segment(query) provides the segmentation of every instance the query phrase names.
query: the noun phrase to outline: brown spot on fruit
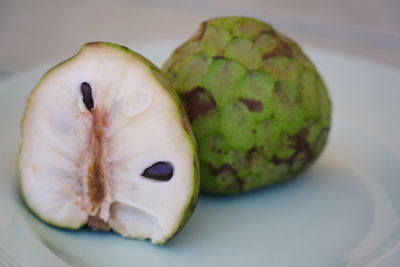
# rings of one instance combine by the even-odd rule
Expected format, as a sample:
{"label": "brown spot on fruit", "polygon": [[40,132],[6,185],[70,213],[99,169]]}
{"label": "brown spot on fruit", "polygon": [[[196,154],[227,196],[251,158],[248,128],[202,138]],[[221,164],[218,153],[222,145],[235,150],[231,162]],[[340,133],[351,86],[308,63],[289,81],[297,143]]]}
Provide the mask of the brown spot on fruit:
{"label": "brown spot on fruit", "polygon": [[303,169],[308,166],[314,161],[317,156],[312,150],[311,146],[310,145],[307,140],[307,139],[309,132],[309,126],[305,126],[296,134],[291,137],[293,141],[293,147],[295,151],[295,153],[289,157],[287,158],[279,158],[275,155],[276,156],[272,157],[271,162],[276,165],[289,164],[287,165],[293,167],[295,162],[296,157],[297,158],[301,156],[300,155],[305,155],[301,157],[305,158],[304,162],[306,163],[304,167],[301,169]]}
{"label": "brown spot on fruit", "polygon": [[290,85],[291,84],[285,83],[277,82],[274,89],[275,94],[280,103],[285,106],[291,107],[291,106],[299,103],[300,99],[296,93],[295,89]]}
{"label": "brown spot on fruit", "polygon": [[293,155],[291,160],[293,161],[296,156],[300,154],[304,154],[307,162],[311,163],[317,156],[313,151],[311,146],[309,142],[308,143],[307,138],[309,134],[309,130],[310,130],[309,126],[305,126],[295,135],[293,136],[293,140],[295,144],[296,149],[296,153]]}
{"label": "brown spot on fruit", "polygon": [[238,173],[236,169],[231,165],[227,163],[224,164],[218,168],[216,168],[212,165],[208,163],[208,166],[212,175],[221,177],[225,180],[227,176],[233,178],[233,182],[227,186],[226,191],[232,193],[239,192],[243,191],[244,183],[244,181],[240,178]]}
{"label": "brown spot on fruit", "polygon": [[247,107],[249,111],[254,112],[259,112],[263,111],[263,105],[261,101],[260,100],[244,98],[241,98],[240,101]]}
{"label": "brown spot on fruit", "polygon": [[260,153],[256,147],[251,148],[247,153],[246,156],[246,161],[251,164],[253,161],[257,160],[257,157]]}
{"label": "brown spot on fruit", "polygon": [[222,167],[216,168],[210,164],[209,167],[211,171],[212,174],[216,176],[220,175],[222,173],[227,172],[235,176],[237,175],[237,170],[230,165],[231,164],[226,163],[221,166]]}
{"label": "brown spot on fruit", "polygon": [[282,41],[280,41],[278,46],[271,52],[264,55],[263,54],[263,59],[267,59],[275,57],[283,56],[288,57],[290,58],[294,56],[291,46],[286,43]]}
{"label": "brown spot on fruit", "polygon": [[221,55],[217,55],[219,56],[215,56],[212,58],[217,60],[220,59],[225,59],[225,57]]}
{"label": "brown spot on fruit", "polygon": [[190,121],[196,120],[195,119],[200,116],[204,116],[216,109],[216,103],[214,99],[210,93],[206,89],[202,87],[197,87],[182,95],[183,102],[188,115]]}
{"label": "brown spot on fruit", "polygon": [[275,165],[277,165],[282,164],[286,162],[287,161],[279,158],[275,155],[270,159],[270,163],[271,162]]}

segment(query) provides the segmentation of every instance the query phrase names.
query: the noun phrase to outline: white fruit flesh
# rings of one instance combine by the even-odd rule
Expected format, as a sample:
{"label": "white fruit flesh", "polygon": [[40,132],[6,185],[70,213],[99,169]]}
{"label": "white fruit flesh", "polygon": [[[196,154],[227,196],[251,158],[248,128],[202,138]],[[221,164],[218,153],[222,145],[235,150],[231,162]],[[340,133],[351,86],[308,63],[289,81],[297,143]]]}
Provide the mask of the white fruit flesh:
{"label": "white fruit flesh", "polygon": [[[193,148],[188,134],[183,127],[178,108],[171,96],[161,85],[147,65],[130,54],[120,49],[110,46],[91,44],[84,47],[77,56],[51,70],[40,82],[32,94],[27,105],[22,125],[22,137],[19,164],[23,195],[30,208],[42,219],[52,224],[68,228],[78,228],[87,223],[90,218],[96,216],[122,235],[140,239],[149,238],[155,243],[162,243],[176,231],[193,194],[193,177],[194,173],[193,158]],[[167,181],[156,181],[142,176],[143,170],[159,161],[170,162],[174,169],[173,177]],[[85,82],[91,85],[94,107],[90,112],[82,100],[81,84]],[[98,176],[98,172],[102,172],[103,180],[99,186],[102,192],[96,196],[92,185],[101,182],[90,176]],[[97,172],[93,173],[93,169],[102,166]],[[95,148],[100,152],[94,153]]]}

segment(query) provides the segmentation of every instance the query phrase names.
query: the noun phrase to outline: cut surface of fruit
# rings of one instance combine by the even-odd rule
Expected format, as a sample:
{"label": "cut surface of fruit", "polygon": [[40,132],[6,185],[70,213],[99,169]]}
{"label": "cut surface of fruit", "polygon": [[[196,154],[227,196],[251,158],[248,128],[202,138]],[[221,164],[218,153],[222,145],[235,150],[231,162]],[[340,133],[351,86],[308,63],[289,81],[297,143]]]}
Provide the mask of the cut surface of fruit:
{"label": "cut surface of fruit", "polygon": [[153,242],[161,244],[169,239],[181,228],[192,212],[197,199],[199,182],[196,144],[177,97],[157,67],[141,56],[124,47],[109,43],[89,43],[84,46],[77,55],[48,71],[33,91],[28,101],[22,123],[22,135],[19,160],[22,193],[26,202],[33,212],[46,222],[61,227],[75,229],[87,224],[96,229],[113,229],[125,236],[142,239],[149,239]]}

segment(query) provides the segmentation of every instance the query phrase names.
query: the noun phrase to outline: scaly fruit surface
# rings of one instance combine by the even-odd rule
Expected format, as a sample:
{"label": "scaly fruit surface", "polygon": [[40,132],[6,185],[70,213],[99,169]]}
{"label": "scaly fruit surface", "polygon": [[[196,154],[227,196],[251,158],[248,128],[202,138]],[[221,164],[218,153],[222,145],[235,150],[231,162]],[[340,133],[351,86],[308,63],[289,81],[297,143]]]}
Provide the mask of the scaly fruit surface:
{"label": "scaly fruit surface", "polygon": [[112,229],[124,236],[141,239],[148,239],[157,244],[164,244],[180,230],[192,213],[197,201],[199,186],[197,147],[188,122],[178,97],[167,79],[156,66],[137,53],[116,44],[96,42],[84,45],[77,55],[51,69],[45,74],[31,94],[27,103],[22,124],[22,134],[19,157],[20,185],[24,200],[32,211],[45,222],[63,228],[76,229],[87,224],[95,229],[107,230]]}
{"label": "scaly fruit surface", "polygon": [[295,42],[273,29],[270,25],[254,19],[241,17],[227,17],[213,19],[202,23],[197,33],[173,52],[162,69],[171,80],[185,106],[200,148],[201,189],[208,193],[231,194],[246,191],[284,181],[291,178],[311,165],[320,154],[326,144],[331,122],[331,102],[326,88],[314,65]]}

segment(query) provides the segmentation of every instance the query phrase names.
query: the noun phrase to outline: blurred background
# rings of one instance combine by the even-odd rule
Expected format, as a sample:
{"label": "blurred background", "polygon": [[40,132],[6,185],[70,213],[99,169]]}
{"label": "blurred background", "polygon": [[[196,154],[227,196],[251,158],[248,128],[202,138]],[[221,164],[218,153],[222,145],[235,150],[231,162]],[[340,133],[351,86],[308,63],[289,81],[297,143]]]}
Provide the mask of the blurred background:
{"label": "blurred background", "polygon": [[297,41],[308,50],[313,48],[339,51],[400,68],[400,1],[396,0],[236,0],[205,0],[201,1],[175,0],[45,0],[0,0],[0,80],[17,73],[44,64],[52,64],[75,53],[83,43],[96,40],[109,41],[129,46],[162,43],[168,41],[180,42],[186,39],[196,31],[199,24],[206,19],[218,16],[236,15],[251,16],[268,22]]}

